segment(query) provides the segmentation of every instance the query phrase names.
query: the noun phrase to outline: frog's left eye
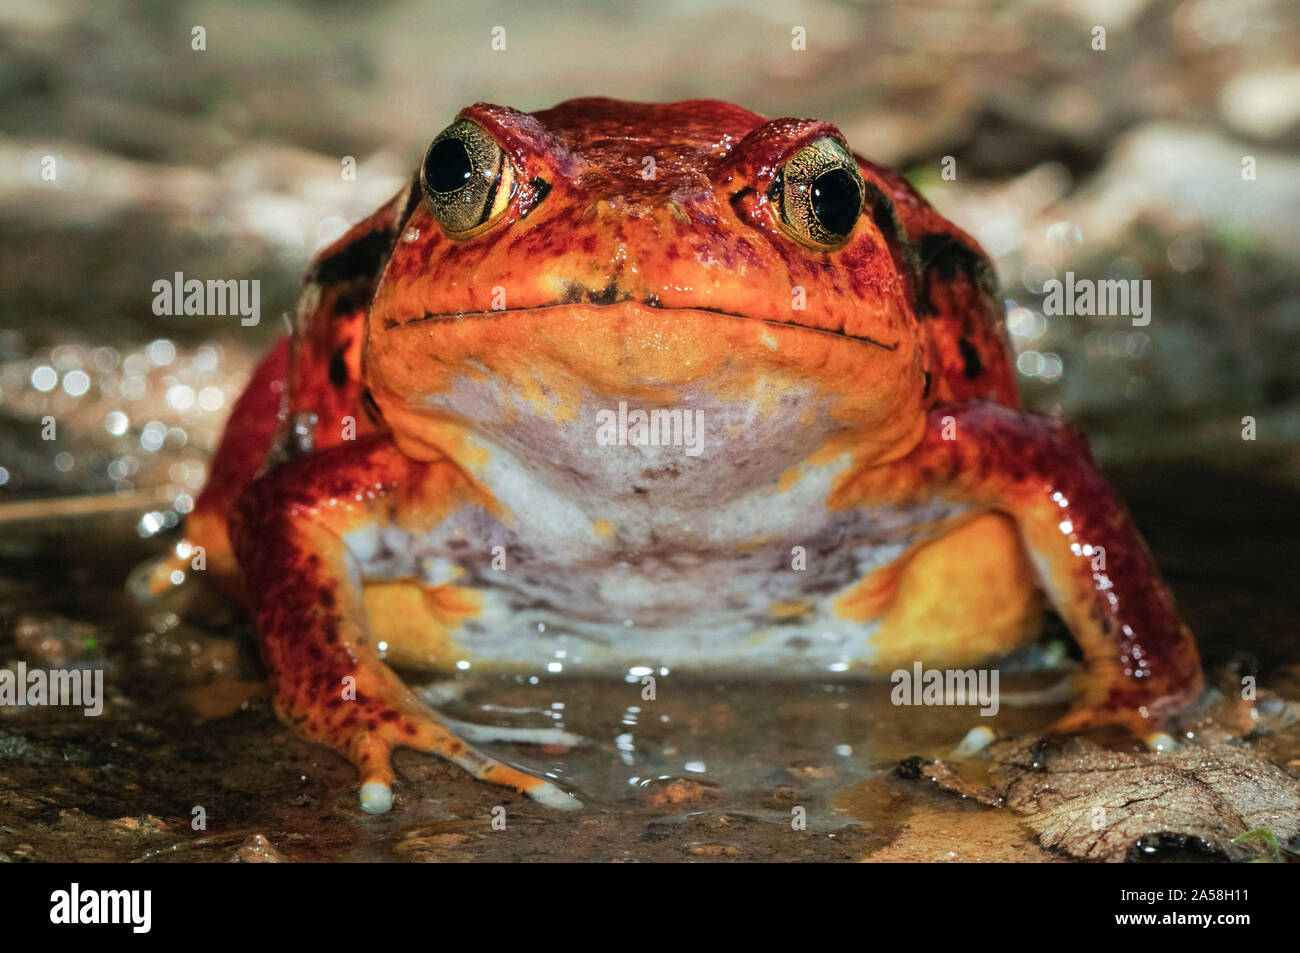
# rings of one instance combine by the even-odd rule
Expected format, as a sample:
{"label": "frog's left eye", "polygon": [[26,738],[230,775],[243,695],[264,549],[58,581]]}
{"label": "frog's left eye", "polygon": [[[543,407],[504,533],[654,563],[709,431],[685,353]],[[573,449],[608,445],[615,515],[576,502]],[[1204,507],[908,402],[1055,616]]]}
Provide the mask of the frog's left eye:
{"label": "frog's left eye", "polygon": [[434,140],[425,156],[421,170],[421,184],[427,204],[445,233],[452,238],[469,238],[493,224],[507,208],[515,187],[516,177],[513,167],[498,143],[483,127],[468,119],[459,119]]}
{"label": "frog's left eye", "polygon": [[864,201],[865,188],[856,162],[844,146],[834,139],[827,137],[818,140],[800,150],[783,165],[767,194],[776,208],[782,229],[801,243],[823,249],[835,249],[845,243],[861,213]]}

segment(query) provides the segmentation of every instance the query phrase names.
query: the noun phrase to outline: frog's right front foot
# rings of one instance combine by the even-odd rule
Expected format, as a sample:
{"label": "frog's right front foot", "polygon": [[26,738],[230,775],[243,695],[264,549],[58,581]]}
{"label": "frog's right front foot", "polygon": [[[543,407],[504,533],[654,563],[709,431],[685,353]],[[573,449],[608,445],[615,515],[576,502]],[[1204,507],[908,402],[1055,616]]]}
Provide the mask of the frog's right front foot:
{"label": "frog's right front foot", "polygon": [[[357,627],[349,610],[355,598],[348,587],[313,577],[311,590],[323,604],[300,614],[280,599],[273,600],[259,613],[265,658],[275,686],[275,707],[280,718],[304,739],[328,746],[347,756],[359,772],[361,808],[371,814],[386,813],[392,806],[392,751],[400,746],[437,755],[461,767],[478,779],[510,787],[545,805],[566,810],[581,807],[581,802],[549,781],[510,766],[472,747],[466,739],[481,741],[502,740],[546,744],[579,744],[583,739],[555,729],[497,728],[448,720],[426,706],[377,655],[373,641]],[[301,570],[310,573],[322,564],[309,559]],[[311,622],[303,627],[303,615]]]}
{"label": "frog's right front foot", "polygon": [[374,729],[360,730],[347,742],[344,750],[357,769],[360,779],[360,803],[363,810],[373,814],[386,813],[392,806],[391,785],[394,773],[390,761],[393,748],[401,745],[440,756],[458,765],[478,779],[511,787],[544,805],[562,810],[573,810],[583,806],[580,801],[551,782],[512,767],[473,748],[433,717],[427,716],[414,720],[408,715],[395,722],[382,723]]}
{"label": "frog's right front foot", "polygon": [[277,715],[302,738],[326,745],[348,757],[359,771],[361,806],[369,813],[384,813],[392,807],[392,749],[402,746],[435,754],[462,767],[478,779],[511,787],[546,805],[567,810],[582,806],[578,800],[548,781],[507,765],[473,748],[417,697],[382,660],[368,628],[362,589],[362,559],[344,542],[378,532],[400,502],[455,501],[461,492],[458,472],[449,465],[408,460],[382,437],[374,436],[287,462],[254,481],[243,494],[232,522],[232,534],[244,584],[256,616],[262,655],[273,684]]}

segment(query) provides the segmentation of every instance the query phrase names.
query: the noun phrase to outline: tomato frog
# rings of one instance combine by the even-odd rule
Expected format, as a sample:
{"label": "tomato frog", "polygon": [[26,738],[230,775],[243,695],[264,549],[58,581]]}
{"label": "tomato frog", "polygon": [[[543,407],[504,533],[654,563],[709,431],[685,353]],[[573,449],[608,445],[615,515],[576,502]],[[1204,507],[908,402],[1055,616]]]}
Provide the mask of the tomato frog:
{"label": "tomato frog", "polygon": [[443,718],[389,668],[624,674],[635,667],[722,674],[878,675],[906,666],[974,666],[1035,641],[1049,601],[1083,651],[1073,706],[1051,729],[1072,732],[1112,724],[1146,735],[1198,695],[1203,680],[1196,646],[1126,508],[1096,469],[1083,436],[1062,420],[1021,411],[994,272],[982,249],[892,171],[855,155],[834,125],[809,119],[768,119],[719,100],[647,104],[586,97],[531,114],[482,102],[466,108],[435,138],[402,192],[317,255],[305,280],[293,333],[273,346],[236,404],[185,535],[252,608],[278,715],[301,736],[341,752],[358,768],[362,808],[376,814],[391,808],[394,747],[426,751],[556,808],[579,804],[556,784],[500,762],[469,744],[502,734]]}

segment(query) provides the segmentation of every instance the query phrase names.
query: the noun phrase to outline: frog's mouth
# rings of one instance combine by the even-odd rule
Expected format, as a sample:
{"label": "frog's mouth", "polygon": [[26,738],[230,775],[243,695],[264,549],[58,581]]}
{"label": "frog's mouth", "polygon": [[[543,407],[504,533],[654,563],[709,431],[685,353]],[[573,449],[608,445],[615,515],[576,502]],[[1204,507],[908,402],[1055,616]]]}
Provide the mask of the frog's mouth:
{"label": "frog's mouth", "polygon": [[385,317],[383,326],[386,330],[423,324],[454,323],[467,320],[499,319],[508,315],[547,309],[562,309],[568,307],[599,308],[632,302],[653,310],[686,313],[699,312],[758,322],[772,326],[796,328],[858,342],[894,353],[899,347],[898,342],[887,343],[871,337],[807,324],[795,321],[758,317],[711,306],[698,306],[665,308],[654,294],[638,298],[626,293],[621,295],[611,286],[606,291],[594,292],[588,289],[572,289],[560,299],[550,303],[522,308],[507,308],[487,311],[427,312],[421,315],[403,319]]}
{"label": "frog's mouth", "polygon": [[[375,311],[362,349],[363,374],[380,412],[407,454],[429,460],[434,452],[452,454],[465,433],[495,434],[495,442],[533,442],[531,454],[597,468],[585,426],[624,400],[630,409],[705,413],[721,448],[724,441],[735,459],[789,462],[827,441],[852,435],[855,452],[877,459],[917,439],[925,379],[904,325],[896,343],[790,322],[778,314],[747,315],[714,308],[656,306],[630,298],[596,305],[585,301],[509,309],[441,312],[443,301],[392,312]],[[763,431],[774,421],[781,421],[786,430]]]}

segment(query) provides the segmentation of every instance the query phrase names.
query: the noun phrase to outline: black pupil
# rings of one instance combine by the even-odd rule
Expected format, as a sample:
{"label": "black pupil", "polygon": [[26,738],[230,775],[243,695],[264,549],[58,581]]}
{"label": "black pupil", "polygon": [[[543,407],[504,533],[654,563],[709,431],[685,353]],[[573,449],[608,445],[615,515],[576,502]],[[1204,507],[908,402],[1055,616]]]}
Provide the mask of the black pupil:
{"label": "black pupil", "polygon": [[462,188],[473,174],[474,170],[463,142],[455,138],[447,138],[437,144],[430,150],[425,163],[425,178],[429,188],[437,192],[452,192]]}
{"label": "black pupil", "polygon": [[836,168],[823,173],[812,182],[811,201],[812,211],[823,228],[836,235],[847,235],[852,229],[860,213],[860,194],[853,176],[844,168]]}

